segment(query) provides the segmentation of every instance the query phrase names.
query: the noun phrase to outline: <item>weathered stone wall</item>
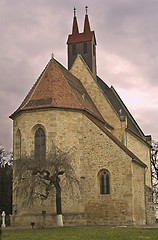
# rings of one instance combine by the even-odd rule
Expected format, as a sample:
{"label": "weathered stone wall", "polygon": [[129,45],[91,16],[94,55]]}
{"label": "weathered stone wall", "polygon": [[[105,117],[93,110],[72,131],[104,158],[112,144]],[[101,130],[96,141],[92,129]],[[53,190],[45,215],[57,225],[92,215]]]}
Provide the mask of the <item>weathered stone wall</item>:
{"label": "weathered stone wall", "polygon": [[[64,217],[64,222],[66,225],[85,224],[124,225],[141,224],[144,222],[144,218],[143,213],[139,219],[133,214],[137,212],[137,202],[139,205],[140,209],[144,209],[144,202],[137,199],[142,197],[142,187],[138,192],[140,181],[136,181],[137,173],[142,182],[142,168],[138,164],[136,169],[132,167],[132,159],[116,144],[81,112],[75,111],[53,109],[48,111],[33,111],[25,112],[16,118],[14,122],[14,148],[16,157],[15,139],[17,130],[20,129],[21,133],[21,151],[22,155],[29,155],[34,149],[34,135],[37,128],[41,127],[45,130],[46,136],[46,140],[47,152],[51,151],[52,141],[62,150],[67,151],[75,146],[75,157],[71,158],[71,163],[75,170],[81,186],[75,188],[73,192],[68,188],[62,189],[62,205]],[[56,224],[55,215],[55,192],[41,205],[38,203],[29,209],[25,208],[21,205],[21,199],[16,199],[14,194],[14,204],[18,205],[17,213],[13,217],[14,225],[29,225],[32,221],[39,225],[46,224],[46,226],[53,226]],[[110,194],[101,195],[99,191],[100,188],[98,174],[101,169],[107,169],[110,174]],[[43,219],[42,211],[46,211],[45,221]],[[135,175],[135,181],[133,182],[132,177],[133,171]],[[61,184],[64,185],[64,179],[61,178]]]}
{"label": "weathered stone wall", "polygon": [[[21,132],[21,152],[22,156],[29,155],[34,151],[34,134],[38,127],[42,127],[45,131],[46,137],[46,146],[48,154],[51,150],[52,146],[52,142],[62,150],[66,152],[75,146],[75,151],[74,158],[70,160],[73,167],[74,167],[76,172],[76,176],[80,179],[80,165],[83,158],[83,145],[82,137],[83,139],[82,122],[82,114],[76,111],[50,110],[52,111],[43,111],[25,112],[16,118],[14,122],[14,156],[16,156],[16,133],[19,129]],[[43,202],[43,205],[40,205],[40,203],[36,203],[36,205],[27,209],[25,209],[22,203],[21,198],[17,199],[15,193],[13,199],[13,204],[17,204],[18,210],[16,215],[17,223],[21,225],[32,221],[33,216],[29,218],[29,213],[35,215],[35,216],[45,210],[48,214],[53,213],[55,214],[55,195],[50,196],[47,200]],[[84,208],[80,194],[79,187],[73,190],[73,193],[64,183],[64,179],[61,178],[61,183],[65,186],[65,191],[62,191],[62,208],[64,213],[83,212]],[[27,213],[27,217],[22,221],[18,220]],[[16,224],[16,219],[13,223]],[[38,222],[38,219],[35,221]]]}
{"label": "weathered stone wall", "polygon": [[146,224],[146,220],[145,211],[146,211],[145,206],[145,186],[144,177],[145,169],[136,163],[134,161],[132,167],[133,167],[132,172],[132,176],[133,194],[133,217],[134,225],[142,225]]}
{"label": "weathered stone wall", "polygon": [[[20,129],[21,133],[21,149],[22,155],[29,155],[34,149],[34,135],[37,128],[42,127],[45,131],[47,137],[46,141],[47,151],[48,153],[52,146],[52,141],[54,141],[62,150],[75,145],[79,145],[80,138],[82,127],[82,115],[74,111],[74,112],[59,110],[52,109],[51,111],[38,110],[26,112],[25,111],[22,115],[18,116],[14,122],[14,140],[15,138],[16,130]],[[15,141],[14,146],[15,148]]]}
{"label": "weathered stone wall", "polygon": [[[122,125],[115,111],[110,103],[99,86],[98,85],[86,66],[85,65],[82,61],[78,55],[70,71],[80,80],[88,93],[96,106],[102,115],[106,122],[107,121],[113,128],[114,126],[113,133],[120,141],[122,141]],[[124,130],[123,133],[124,135]]]}
{"label": "weathered stone wall", "polygon": [[[134,222],[134,212],[136,212],[138,207],[134,203],[134,201],[139,203],[139,207],[145,210],[144,192],[133,189],[132,176],[133,169],[132,166],[132,159],[124,152],[111,140],[105,135],[90,121],[84,116],[84,152],[85,156],[84,165],[84,171],[85,181],[84,185],[85,197],[85,204],[87,216],[87,223],[90,224],[118,225],[132,225]],[[110,173],[110,194],[100,195],[99,191],[98,172],[102,169],[107,169]],[[135,221],[138,225],[144,223],[144,215],[142,214],[139,219],[135,219]],[[141,186],[144,190],[144,175],[142,172],[139,177],[141,180],[142,185]],[[140,174],[142,168],[138,164],[137,167]],[[134,183],[139,190],[139,181]],[[140,197],[143,200],[139,201]]]}
{"label": "weathered stone wall", "polygon": [[[14,214],[11,219],[11,226],[16,227],[16,226],[20,226],[22,227],[26,226],[31,228],[31,223],[34,222],[35,226],[34,224],[35,229],[37,227],[57,227],[57,217],[55,212],[49,212],[45,214],[41,214],[43,213],[39,211],[38,213],[33,212],[25,213],[20,215],[18,214]],[[76,213],[70,212],[72,213],[63,213],[63,222],[64,226],[82,226],[86,225],[86,217],[85,213],[81,212],[74,212]]]}
{"label": "weathered stone wall", "polygon": [[154,212],[154,206],[152,193],[152,189],[150,187],[146,186],[145,185],[146,195],[146,223],[149,224],[154,224],[156,222],[156,218]]}
{"label": "weathered stone wall", "polygon": [[150,187],[151,187],[151,172],[150,155],[150,146],[145,143],[144,141],[133,135],[129,132],[127,132],[127,148],[133,152],[141,161],[147,165],[146,181],[146,185]]}
{"label": "weathered stone wall", "polygon": [[112,134],[115,136],[137,156],[140,160],[146,164],[148,168],[147,172],[146,183],[150,188],[151,186],[151,181],[150,160],[150,147],[142,141],[135,136],[130,133],[125,131],[127,127],[127,123],[126,120],[122,122],[120,121],[119,117],[104,94],[103,93],[101,89],[96,82],[85,65],[80,58],[81,57],[77,57],[71,69],[71,71],[75,76],[79,78],[85,88],[95,104],[105,120],[115,129],[112,129]]}

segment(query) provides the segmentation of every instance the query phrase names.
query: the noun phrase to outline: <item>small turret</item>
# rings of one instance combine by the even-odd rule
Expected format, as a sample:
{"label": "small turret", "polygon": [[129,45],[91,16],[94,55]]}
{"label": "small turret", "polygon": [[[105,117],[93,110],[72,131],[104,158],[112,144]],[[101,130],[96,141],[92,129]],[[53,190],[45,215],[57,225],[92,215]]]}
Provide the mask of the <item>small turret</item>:
{"label": "small turret", "polygon": [[78,25],[76,15],[76,8],[74,8],[74,17],[73,21],[72,34],[73,36],[77,36],[79,33]]}
{"label": "small turret", "polygon": [[90,31],[91,33],[89,21],[88,17],[87,12],[88,7],[86,5],[86,12],[84,24],[84,32],[85,34],[89,34]]}
{"label": "small turret", "polygon": [[79,33],[76,15],[76,8],[74,8],[74,16],[73,21],[72,34],[69,35],[68,38],[67,42],[68,46],[68,69],[71,69],[71,67],[77,56],[79,54],[82,56],[92,73],[96,76],[96,42],[95,35],[94,31],[91,31],[89,20],[87,12],[88,11],[88,7],[86,5],[86,13],[84,23],[84,31],[81,33]]}

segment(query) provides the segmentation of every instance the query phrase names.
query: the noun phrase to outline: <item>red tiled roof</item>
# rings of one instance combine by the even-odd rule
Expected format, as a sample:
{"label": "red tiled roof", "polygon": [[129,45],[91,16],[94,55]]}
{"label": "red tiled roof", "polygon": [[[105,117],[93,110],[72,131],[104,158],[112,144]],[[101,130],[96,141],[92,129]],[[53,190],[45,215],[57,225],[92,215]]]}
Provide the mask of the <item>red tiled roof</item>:
{"label": "red tiled roof", "polygon": [[93,39],[94,31],[92,31],[87,34],[84,33],[72,34],[68,36],[67,44],[76,43],[80,42],[91,41]]}
{"label": "red tiled roof", "polygon": [[32,88],[20,106],[15,113],[10,116],[14,117],[19,111],[33,109],[51,107],[55,107],[68,108],[85,110],[93,114],[104,121],[100,113],[89,96],[85,89],[80,81],[65,68],[59,63],[55,59],[51,59],[41,75]]}
{"label": "red tiled roof", "polygon": [[72,34],[74,35],[77,35],[79,33],[77,19],[75,15],[74,18],[72,30]]}
{"label": "red tiled roof", "polygon": [[88,15],[85,15],[84,27],[84,31],[83,33],[79,33],[78,28],[77,19],[75,15],[73,21],[72,35],[71,33],[68,37],[67,44],[77,43],[79,42],[92,41],[94,35],[95,44],[96,44],[95,35],[94,31],[91,31],[89,22]]}
{"label": "red tiled roof", "polygon": [[85,16],[84,27],[84,33],[92,32],[91,31],[89,21],[87,13]]}
{"label": "red tiled roof", "polygon": [[147,166],[142,162],[128,149],[115,137],[106,129],[105,125],[106,123],[83,86],[79,79],[78,79],[59,63],[55,59],[51,59],[46,67],[24,100],[20,106],[10,117],[10,118],[14,119],[18,114],[24,110],[35,110],[35,109],[55,107],[62,108],[77,109],[83,111],[84,114],[97,126],[114,142],[136,162],[144,167]]}

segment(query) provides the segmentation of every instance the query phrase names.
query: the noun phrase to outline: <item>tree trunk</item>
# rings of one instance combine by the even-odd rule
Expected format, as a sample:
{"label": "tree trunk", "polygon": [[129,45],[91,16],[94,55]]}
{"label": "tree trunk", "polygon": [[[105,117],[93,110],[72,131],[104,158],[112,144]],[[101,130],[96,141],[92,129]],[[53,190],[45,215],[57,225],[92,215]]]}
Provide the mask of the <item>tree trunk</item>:
{"label": "tree trunk", "polygon": [[56,206],[57,220],[57,226],[62,227],[63,225],[62,213],[61,198],[61,189],[58,178],[55,185],[56,191]]}
{"label": "tree trunk", "polygon": [[56,211],[57,215],[62,214],[61,200],[61,192],[59,193],[60,192],[56,193]]}

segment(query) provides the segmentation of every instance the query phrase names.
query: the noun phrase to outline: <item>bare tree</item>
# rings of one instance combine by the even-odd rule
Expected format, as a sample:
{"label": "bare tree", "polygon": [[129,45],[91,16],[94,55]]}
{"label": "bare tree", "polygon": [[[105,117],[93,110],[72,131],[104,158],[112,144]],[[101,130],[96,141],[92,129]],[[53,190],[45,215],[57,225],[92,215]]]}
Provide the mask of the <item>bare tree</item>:
{"label": "bare tree", "polygon": [[0,164],[1,168],[3,166],[5,166],[5,164],[11,165],[12,164],[13,156],[13,152],[11,151],[12,152],[7,152],[3,146],[3,145],[0,144]]}
{"label": "bare tree", "polygon": [[62,225],[62,210],[61,191],[60,176],[63,175],[66,185],[69,185],[71,190],[73,191],[74,187],[79,186],[79,182],[76,176],[74,169],[70,163],[75,153],[75,149],[70,149],[69,151],[65,152],[60,149],[54,145],[52,147],[51,153],[47,154],[46,159],[42,159],[42,161],[32,155],[31,157],[25,157],[18,159],[14,161],[14,190],[18,196],[23,196],[23,204],[29,206],[34,204],[37,200],[42,202],[47,199],[53,189],[55,189],[56,195],[56,211],[58,218],[60,215],[59,225],[63,226]]}
{"label": "bare tree", "polygon": [[151,165],[152,179],[153,193],[153,197],[154,203],[158,203],[158,141],[154,141],[152,142],[151,155]]}
{"label": "bare tree", "polygon": [[0,166],[4,166],[5,164],[5,158],[7,154],[5,149],[1,144],[0,146]]}

